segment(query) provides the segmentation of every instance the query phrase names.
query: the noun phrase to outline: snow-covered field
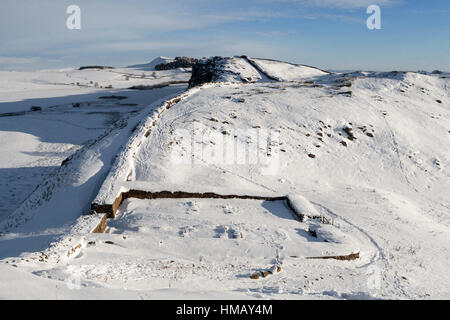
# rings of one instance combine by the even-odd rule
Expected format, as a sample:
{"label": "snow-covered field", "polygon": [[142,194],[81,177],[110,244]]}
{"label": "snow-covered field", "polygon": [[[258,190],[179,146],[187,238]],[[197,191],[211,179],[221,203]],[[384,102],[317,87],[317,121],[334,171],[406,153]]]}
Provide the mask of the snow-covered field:
{"label": "snow-covered field", "polygon": [[[58,169],[63,161],[85,146],[89,145],[112,130],[125,125],[128,118],[135,116],[151,103],[168,95],[183,91],[186,85],[167,87],[160,90],[128,90],[127,88],[137,85],[153,85],[171,81],[189,81],[189,74],[179,71],[152,72],[142,72],[138,69],[80,70],[67,69],[36,72],[0,72],[0,142],[5,151],[0,154],[0,193],[8,195],[0,205],[0,220],[19,206],[44,179]],[[124,79],[124,75],[137,74],[139,78]],[[30,111],[31,106],[39,106],[42,111]],[[104,89],[111,85],[113,89]],[[95,83],[99,84],[96,88]]]}
{"label": "snow-covered field", "polygon": [[[448,75],[431,75],[408,72],[329,74],[318,69],[269,60],[235,57],[222,60],[216,82],[188,89],[182,84],[142,91],[127,90],[130,86],[189,80],[185,70],[153,72],[147,68],[47,71],[31,73],[0,73],[0,141],[4,151],[0,157],[1,192],[6,195],[0,206],[0,298],[207,298],[340,299],[409,299],[450,297],[450,173],[450,103]],[[102,219],[101,207],[111,205],[123,194],[131,194],[121,204],[104,233],[91,233]],[[184,192],[183,198],[136,199],[137,195],[163,191]],[[96,203],[99,213],[87,216],[91,203]],[[249,199],[231,199],[225,195],[246,195]],[[31,105],[43,106],[43,111],[28,111]],[[253,197],[279,197],[276,201],[249,198]],[[88,87],[70,84],[83,81]],[[128,96],[122,101],[110,96]],[[204,193],[222,195],[213,199]],[[137,75],[126,81],[124,74]],[[295,213],[310,216],[301,220]],[[353,259],[315,259],[332,257]],[[31,290],[18,290],[17,285]]]}

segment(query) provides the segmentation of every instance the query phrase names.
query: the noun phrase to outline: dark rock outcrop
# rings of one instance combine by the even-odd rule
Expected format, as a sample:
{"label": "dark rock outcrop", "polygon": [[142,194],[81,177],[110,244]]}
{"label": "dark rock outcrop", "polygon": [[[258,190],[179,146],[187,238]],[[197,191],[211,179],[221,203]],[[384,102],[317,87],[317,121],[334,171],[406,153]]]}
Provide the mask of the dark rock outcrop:
{"label": "dark rock outcrop", "polygon": [[168,70],[180,68],[190,68],[194,66],[198,61],[198,59],[186,57],[182,56],[184,57],[177,57],[176,56],[175,61],[167,63],[162,63],[155,66],[155,70]]}
{"label": "dark rock outcrop", "polygon": [[221,57],[211,57],[213,58],[199,60],[192,68],[192,76],[189,82],[189,87],[193,87],[201,85],[205,83],[213,82],[213,81],[217,76],[217,71],[218,73],[217,66],[220,59],[221,61]]}
{"label": "dark rock outcrop", "polygon": [[98,69],[102,70],[107,69],[114,69],[114,67],[108,66],[83,66],[79,68],[79,70],[94,69]]}
{"label": "dark rock outcrop", "polygon": [[[240,78],[240,74],[228,69],[227,65],[233,57],[226,57],[214,56],[216,57],[204,58],[200,60],[193,66],[192,71],[192,76],[189,82],[189,87],[199,86],[205,83],[216,82],[220,77],[226,73],[234,74]],[[241,79],[241,81],[245,82],[245,79]]]}

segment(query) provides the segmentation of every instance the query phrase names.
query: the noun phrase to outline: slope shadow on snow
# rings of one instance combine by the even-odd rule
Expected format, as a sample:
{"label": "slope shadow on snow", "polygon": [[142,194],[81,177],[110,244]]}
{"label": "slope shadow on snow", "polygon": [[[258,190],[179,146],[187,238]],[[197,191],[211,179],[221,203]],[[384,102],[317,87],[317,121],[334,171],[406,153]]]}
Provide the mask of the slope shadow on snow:
{"label": "slope shadow on snow", "polygon": [[374,78],[392,80],[404,81],[408,74],[414,74],[417,72],[395,71],[384,72],[364,71],[351,71],[353,72],[336,73],[332,73],[316,77],[315,81],[319,84],[325,84],[332,85],[337,83],[341,83],[344,81],[351,81],[358,78]]}
{"label": "slope shadow on snow", "polygon": [[284,219],[298,221],[298,219],[294,214],[290,208],[286,205],[286,200],[281,200],[279,201],[263,201],[262,203],[262,207],[275,216],[279,218]]}
{"label": "slope shadow on snow", "polygon": [[[161,91],[157,90],[152,92],[148,91],[146,92],[127,89],[121,89],[113,90],[100,90],[94,93],[79,94],[55,97],[23,99],[24,100],[9,102],[0,102],[0,118],[11,115],[38,114],[47,111],[57,111],[62,108],[71,107],[73,103],[80,103],[82,107],[86,104],[105,103],[104,99],[99,99],[100,97],[111,96],[122,96],[128,98],[120,102],[125,104],[142,103],[147,99],[151,99],[152,96],[161,95]],[[174,86],[164,88],[164,90],[178,92],[180,87]],[[42,108],[42,112],[38,111],[34,112],[30,111],[31,106],[38,106]],[[109,102],[113,105],[118,101],[111,99],[105,102]]]}
{"label": "slope shadow on snow", "polygon": [[[49,111],[6,118],[0,118],[0,131],[19,133],[30,135],[41,143],[52,143],[83,144],[85,140],[91,139],[98,135],[110,125],[117,117],[121,113],[116,110],[112,110],[107,112],[98,112],[92,113],[87,110],[79,110],[74,108],[74,110],[67,110],[60,112],[57,111],[53,112]],[[23,153],[29,152],[24,149]]]}
{"label": "slope shadow on snow", "polygon": [[[77,173],[69,171],[62,186],[55,189],[53,185],[44,184],[49,188],[50,200],[44,199],[40,199],[41,205],[37,208],[33,209],[34,214],[30,220],[25,221],[9,231],[4,233],[0,236],[0,259],[11,257],[17,257],[26,252],[35,252],[47,249],[51,243],[58,241],[62,235],[67,234],[77,220],[80,216],[89,212],[90,203],[93,199],[101,183],[105,178],[109,170],[110,154],[115,154],[117,151],[113,145],[104,150],[105,151],[98,159],[101,166],[85,180],[77,181],[78,177]],[[15,219],[8,213],[1,222],[11,221]],[[42,176],[42,181],[47,178],[51,180],[52,174],[47,177]],[[54,167],[55,170],[64,170],[58,167]],[[42,182],[36,182],[37,185],[43,185]],[[18,168],[15,170],[22,170],[25,168]],[[47,170],[51,168],[43,168]]]}
{"label": "slope shadow on snow", "polygon": [[[121,234],[127,232],[139,232],[139,226],[133,226],[131,225],[136,224],[137,219],[132,215],[128,215],[130,216],[123,216],[118,219],[114,219],[110,220],[107,222],[107,226],[113,230],[111,233],[116,234]],[[126,212],[126,206],[124,206],[124,212]]]}
{"label": "slope shadow on snow", "polygon": [[[0,191],[7,200],[2,201],[6,204],[0,208],[0,224],[2,228],[0,236],[0,259],[46,249],[50,243],[57,241],[61,234],[66,234],[80,216],[89,212],[90,205],[109,171],[112,160],[126,141],[133,127],[125,127],[128,118],[137,106],[119,106],[115,100],[100,106],[83,106],[74,108],[71,104],[105,95],[105,91],[92,95],[73,95],[56,98],[35,99],[17,102],[19,110],[24,103],[55,106],[42,111],[17,117],[0,117],[0,136],[6,137],[7,143],[4,149],[9,151],[1,161],[0,176],[2,180]],[[129,102],[135,101],[141,105],[136,109],[141,109],[158,100],[184,90],[185,86],[176,86],[150,91],[114,91],[115,95],[129,96]],[[10,215],[38,188],[44,188],[45,194],[32,209],[22,208],[20,214]],[[119,135],[100,140],[100,153],[94,153],[90,146],[87,154],[83,148],[77,152],[86,142],[89,146],[111,129],[115,129]],[[41,149],[42,145],[53,145],[69,146],[63,153],[47,148]],[[19,146],[13,150],[14,142],[23,142],[25,136],[32,143],[29,149]],[[108,110],[115,114],[123,114],[116,124],[108,114]],[[84,168],[87,172],[79,172],[79,162],[88,161],[90,165]],[[20,164],[15,159],[11,163],[11,169],[7,158],[11,157],[25,157]],[[79,156],[68,162],[63,159],[75,153]],[[69,145],[75,145],[76,149],[71,149]],[[102,108],[106,113],[98,112]]]}
{"label": "slope shadow on snow", "polygon": [[[44,199],[41,200],[41,206],[34,210],[35,213],[30,220],[25,221],[17,227],[0,235],[0,260],[5,258],[21,256],[24,252],[35,252],[42,251],[48,248],[50,244],[56,242],[65,234],[67,234],[77,219],[84,213],[88,212],[90,200],[95,196],[95,192],[107,174],[106,166],[103,166],[87,180],[78,185],[70,183],[65,184],[60,190],[52,191],[52,186],[49,186],[49,193],[55,192],[51,197],[51,202]],[[15,221],[10,211],[7,211],[0,222]],[[29,194],[23,192],[23,198],[27,198]],[[109,158],[102,156],[104,162]],[[42,168],[48,171],[53,168]],[[17,170],[23,170],[29,168],[19,168]],[[15,205],[9,208],[16,208],[17,202]],[[69,176],[68,179],[73,179],[73,176]],[[37,181],[36,185],[42,184]],[[47,178],[42,175],[42,179]],[[59,169],[55,166],[53,169]]]}
{"label": "slope shadow on snow", "polygon": [[62,106],[76,102],[87,102],[96,101],[100,97],[104,95],[109,94],[112,92],[117,93],[117,91],[105,90],[93,93],[74,95],[61,96],[57,97],[24,99],[19,101],[7,102],[0,102],[0,115],[7,113],[24,112],[28,112],[32,106],[40,106],[44,110],[49,107],[53,107]]}
{"label": "slope shadow on snow", "polygon": [[56,232],[58,233],[48,234],[45,233],[41,234],[34,233],[28,234],[15,234],[8,236],[0,237],[0,260],[12,257],[18,257],[26,252],[38,252],[47,249],[50,244],[58,240],[62,235],[63,237],[63,232]]}
{"label": "slope shadow on snow", "polygon": [[[294,214],[292,210],[287,205],[286,201],[262,201],[262,207],[266,209],[268,212],[281,219],[293,220],[292,223],[294,224],[299,222],[299,219]],[[318,237],[313,237],[310,233],[305,230],[301,228],[295,228],[298,235],[305,239],[309,242],[323,242],[323,240],[316,238]]]}
{"label": "slope shadow on snow", "polygon": [[[82,146],[103,134],[107,130],[118,126],[120,121],[125,119],[132,114],[146,107],[147,103],[180,90],[180,86],[174,86],[152,91],[138,92],[126,90],[114,91],[115,95],[127,96],[126,104],[112,100],[105,100],[97,99],[112,91],[90,94],[38,99],[31,99],[8,103],[0,103],[0,111],[4,108],[21,110],[25,106],[29,107],[33,105],[42,106],[43,110],[35,112],[25,111],[16,116],[0,117],[0,140],[3,144],[3,153],[0,157],[0,177],[9,183],[4,186],[8,192],[14,188],[14,181],[20,182],[15,176],[19,175],[25,184],[34,183],[35,185],[40,181],[35,181],[42,168],[57,168],[69,156]],[[27,196],[29,188],[20,191],[21,196]],[[48,174],[47,170],[41,174]],[[9,168],[12,162],[14,167]],[[0,212],[0,221],[3,216]],[[2,190],[4,197],[6,192]],[[75,108],[72,104],[77,104]],[[12,156],[14,161],[10,161]]]}
{"label": "slope shadow on snow", "polygon": [[316,237],[313,237],[312,234],[305,230],[300,228],[296,228],[297,234],[303,238],[304,238],[309,242],[323,242],[323,240]]}
{"label": "slope shadow on snow", "polygon": [[50,174],[57,167],[53,166],[47,167],[31,167],[9,168],[0,168],[0,191],[2,195],[2,201],[0,201],[0,221],[12,212],[11,211],[27,197],[36,187],[40,180],[46,175]]}
{"label": "slope shadow on snow", "polygon": [[[0,139],[4,152],[0,157],[0,191],[4,198],[0,204],[0,221],[17,208],[46,177],[60,166],[66,158],[87,143],[101,135],[108,129],[114,127],[117,122],[138,108],[132,108],[115,105],[115,102],[102,102],[97,106],[95,97],[102,94],[75,95],[63,97],[27,100],[6,104],[10,107],[13,103],[19,109],[25,104],[31,105],[52,106],[39,112],[26,112],[18,116],[0,117]],[[71,102],[90,101],[90,105],[84,104],[80,107],[74,108]],[[4,104],[0,102],[0,111]]]}

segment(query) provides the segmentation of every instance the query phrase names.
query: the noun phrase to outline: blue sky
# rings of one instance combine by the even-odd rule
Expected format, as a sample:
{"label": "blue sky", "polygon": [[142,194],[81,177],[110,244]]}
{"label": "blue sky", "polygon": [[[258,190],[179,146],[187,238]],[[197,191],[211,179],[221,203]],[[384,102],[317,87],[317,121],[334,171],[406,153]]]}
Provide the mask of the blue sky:
{"label": "blue sky", "polygon": [[[431,70],[438,69],[450,71],[450,1],[446,0],[277,0],[163,0],[130,0],[126,1],[112,0],[2,0],[0,6],[0,70],[30,70],[46,68],[56,68],[95,64],[122,66],[150,61],[157,56],[171,56],[184,55],[198,57],[217,55],[246,55],[279,59],[335,70]],[[366,26],[367,14],[366,9],[371,3],[381,6],[382,30],[369,30]],[[81,9],[81,30],[67,30],[66,25],[66,7],[76,3]]]}

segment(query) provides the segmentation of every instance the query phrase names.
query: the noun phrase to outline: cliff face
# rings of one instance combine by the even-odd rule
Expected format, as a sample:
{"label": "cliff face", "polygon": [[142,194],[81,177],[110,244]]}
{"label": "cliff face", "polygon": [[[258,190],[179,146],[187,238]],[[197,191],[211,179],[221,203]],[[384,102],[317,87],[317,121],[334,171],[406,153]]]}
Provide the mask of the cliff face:
{"label": "cliff face", "polygon": [[293,82],[311,81],[317,77],[325,76],[330,73],[314,67],[267,59],[252,58],[245,56],[223,57],[217,57],[205,58],[197,62],[193,67],[190,87],[196,86],[209,82],[255,83],[256,82]]}
{"label": "cliff face", "polygon": [[193,87],[201,85],[205,83],[212,82],[217,76],[219,71],[217,68],[217,62],[223,58],[217,57],[212,58],[199,60],[192,68],[192,74],[191,78],[189,82],[189,87]]}
{"label": "cliff face", "polygon": [[249,83],[268,80],[266,76],[251,64],[246,56],[236,57],[220,57],[216,56],[209,58],[200,60],[193,66],[192,73],[192,77],[190,81],[190,87],[198,86],[204,83],[213,82],[226,82],[245,83]]}
{"label": "cliff face", "polygon": [[166,63],[162,63],[158,64],[155,66],[155,70],[169,70],[179,68],[190,68],[194,66],[197,62],[198,60],[194,58],[184,57],[176,57],[174,61],[172,62]]}

